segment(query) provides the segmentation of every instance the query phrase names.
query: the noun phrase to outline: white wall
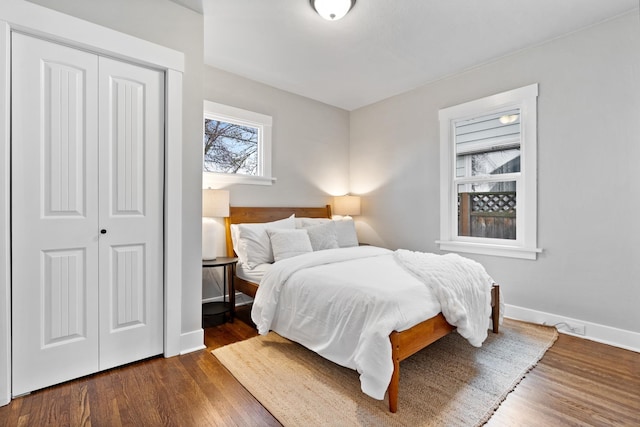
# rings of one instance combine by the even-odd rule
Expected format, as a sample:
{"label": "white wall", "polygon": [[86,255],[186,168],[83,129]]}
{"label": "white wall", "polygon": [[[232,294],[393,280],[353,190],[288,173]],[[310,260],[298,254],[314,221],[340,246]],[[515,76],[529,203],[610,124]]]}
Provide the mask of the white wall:
{"label": "white wall", "polygon": [[438,251],[435,241],[439,238],[439,109],[533,83],[539,83],[538,126],[538,246],[545,250],[535,262],[487,256],[469,256],[482,262],[496,281],[502,285],[508,304],[626,331],[637,341],[640,330],[640,225],[637,219],[640,211],[640,180],[637,173],[640,156],[640,20],[636,12],[536,47],[352,112],[350,151],[352,192],[365,194],[363,219],[368,225],[360,228],[363,240],[393,248],[404,247],[415,250]]}
{"label": "white wall", "polygon": [[344,110],[284,91],[205,65],[203,97],[207,100],[272,116],[273,120],[272,147],[272,174],[277,180],[272,186],[250,185],[234,185],[230,187],[230,204],[237,206],[315,206],[330,202],[330,195],[342,195],[349,191],[348,185],[349,153],[348,149],[349,135],[349,112]]}
{"label": "white wall", "polygon": [[[349,152],[348,148],[349,134],[349,112],[216,69],[205,65],[203,97],[207,100],[271,116],[273,120],[272,141],[272,171],[277,180],[272,186],[252,185],[230,185],[230,205],[235,206],[319,206],[331,203],[331,196],[349,193]],[[208,270],[204,275],[205,298],[214,297],[219,291],[213,288],[211,282],[216,279]]]}
{"label": "white wall", "polygon": [[356,221],[361,240],[386,246],[435,251],[439,224],[438,109],[535,82],[540,83],[539,112],[539,246],[545,250],[536,262],[476,256],[503,287],[509,304],[640,333],[639,249],[634,245],[640,226],[634,219],[639,207],[640,182],[632,173],[640,154],[639,133],[640,92],[637,75],[640,69],[640,30],[638,14],[629,15],[352,112],[350,113],[203,65],[203,16],[165,0],[56,0],[32,0],[37,3],[186,53],[184,81],[183,220],[183,333],[200,329],[199,305],[201,296],[200,238],[202,98],[273,116],[273,175],[279,179],[272,187],[237,185],[231,187],[231,205],[314,205],[330,202],[329,194],[364,193],[363,216]]}

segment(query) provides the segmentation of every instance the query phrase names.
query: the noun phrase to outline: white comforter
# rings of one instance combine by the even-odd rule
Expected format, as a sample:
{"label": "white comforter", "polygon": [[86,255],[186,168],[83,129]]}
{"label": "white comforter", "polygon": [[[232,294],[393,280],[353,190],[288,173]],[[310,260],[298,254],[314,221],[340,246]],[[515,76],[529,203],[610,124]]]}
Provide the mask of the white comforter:
{"label": "white comforter", "polygon": [[399,250],[394,253],[398,262],[434,291],[441,305],[442,313],[449,324],[456,326],[458,333],[465,338],[475,347],[480,347],[487,337],[487,320],[491,314],[491,289],[494,282],[488,274],[482,265],[470,259],[454,254],[439,255],[430,253],[414,252],[406,250]]}
{"label": "white comforter", "polygon": [[[393,330],[402,331],[438,314],[442,309],[432,286],[419,280],[420,275],[399,263],[400,257],[388,250],[371,246],[318,251],[279,261],[273,264],[260,283],[253,305],[252,316],[260,334],[265,334],[272,330],[285,337],[303,345],[335,363],[357,370],[360,374],[362,391],[375,399],[383,399],[393,371],[389,335]],[[486,337],[487,316],[482,321]]]}

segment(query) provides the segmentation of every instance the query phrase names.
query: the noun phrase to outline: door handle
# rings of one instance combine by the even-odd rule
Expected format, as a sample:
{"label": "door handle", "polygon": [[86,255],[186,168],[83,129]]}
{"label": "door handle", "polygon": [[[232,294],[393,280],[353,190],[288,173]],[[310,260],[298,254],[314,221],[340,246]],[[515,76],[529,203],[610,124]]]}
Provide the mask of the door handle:
{"label": "door handle", "polygon": [[101,229],[100,232],[102,234],[106,234],[107,232],[107,230],[105,229]]}

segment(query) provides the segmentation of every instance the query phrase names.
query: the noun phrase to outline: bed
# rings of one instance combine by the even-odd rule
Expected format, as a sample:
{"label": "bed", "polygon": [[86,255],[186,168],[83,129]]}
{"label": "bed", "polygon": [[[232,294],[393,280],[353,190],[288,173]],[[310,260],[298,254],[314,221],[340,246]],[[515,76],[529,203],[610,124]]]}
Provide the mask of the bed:
{"label": "bed", "polygon": [[[455,327],[449,324],[442,313],[432,313],[426,320],[422,320],[405,329],[391,331],[388,336],[391,347],[391,357],[393,369],[387,389],[390,412],[396,412],[398,408],[398,401],[400,362],[407,358],[456,329]],[[297,218],[304,218],[327,219],[331,218],[331,207],[327,205],[322,207],[294,207],[290,208],[276,207],[230,207],[230,215],[226,220],[227,255],[232,256],[238,255],[234,252],[232,225],[237,224],[270,223],[287,218],[293,215]],[[238,276],[234,277],[236,290],[255,298],[258,288],[259,278],[245,275],[240,267]],[[500,314],[499,295],[499,287],[495,284],[491,289],[491,313],[492,329],[494,333],[498,332]],[[375,255],[383,249],[371,247],[361,249],[352,247],[351,252],[369,252]],[[331,255],[331,251],[323,251],[326,255]]]}

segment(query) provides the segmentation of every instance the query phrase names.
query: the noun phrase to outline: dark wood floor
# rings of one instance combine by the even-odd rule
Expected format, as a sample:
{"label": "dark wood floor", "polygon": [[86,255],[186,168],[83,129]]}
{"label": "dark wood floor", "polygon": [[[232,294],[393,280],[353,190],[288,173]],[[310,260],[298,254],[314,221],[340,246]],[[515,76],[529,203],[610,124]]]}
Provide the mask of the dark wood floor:
{"label": "dark wood floor", "polygon": [[[279,424],[217,361],[207,350],[171,358],[154,358],[48,388],[14,400],[8,405],[0,408],[0,426],[212,426],[267,426]],[[506,399],[489,422],[487,426],[553,426],[572,425],[615,426],[640,426],[640,354],[565,335],[561,336],[537,366]],[[207,328],[205,340],[208,350],[254,336],[257,332],[249,324],[246,309],[234,323]]]}

